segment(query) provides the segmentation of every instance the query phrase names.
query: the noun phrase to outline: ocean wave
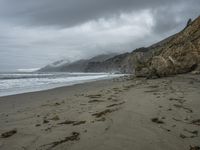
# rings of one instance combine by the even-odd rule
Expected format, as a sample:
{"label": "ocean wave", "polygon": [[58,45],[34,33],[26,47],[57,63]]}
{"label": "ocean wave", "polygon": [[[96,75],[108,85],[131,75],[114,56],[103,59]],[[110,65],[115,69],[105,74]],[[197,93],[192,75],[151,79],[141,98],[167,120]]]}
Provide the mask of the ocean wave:
{"label": "ocean wave", "polygon": [[20,79],[35,78],[45,78],[50,77],[55,75],[49,74],[0,74],[0,80],[4,80],[15,79]]}
{"label": "ocean wave", "polygon": [[2,74],[1,72],[0,77],[0,96],[10,95],[15,94],[37,91],[49,89],[57,87],[66,86],[82,83],[92,81],[105,79],[122,76],[121,75],[111,74],[103,74],[78,73],[59,73],[39,74],[29,74],[13,73],[11,74],[7,73]]}
{"label": "ocean wave", "polygon": [[34,72],[39,70],[41,68],[32,68],[28,69],[17,69],[18,72]]}

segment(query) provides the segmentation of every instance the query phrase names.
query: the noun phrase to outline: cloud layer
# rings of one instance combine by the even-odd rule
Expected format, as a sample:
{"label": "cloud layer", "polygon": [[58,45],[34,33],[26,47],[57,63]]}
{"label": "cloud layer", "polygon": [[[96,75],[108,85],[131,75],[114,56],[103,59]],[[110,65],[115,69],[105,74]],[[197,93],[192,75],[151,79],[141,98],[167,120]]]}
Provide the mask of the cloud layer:
{"label": "cloud layer", "polygon": [[172,0],[166,1],[154,0],[148,1],[140,0],[141,1],[132,0],[77,0],[19,0],[17,4],[15,0],[0,0],[0,71],[24,68],[34,68],[43,66],[46,64],[56,60],[66,58],[72,61],[93,56],[99,54],[113,52],[121,52],[130,51],[141,46],[147,46],[154,42],[158,41],[167,36],[180,30],[185,26],[187,19],[197,17],[199,14],[200,1],[194,0],[189,1],[181,0]]}

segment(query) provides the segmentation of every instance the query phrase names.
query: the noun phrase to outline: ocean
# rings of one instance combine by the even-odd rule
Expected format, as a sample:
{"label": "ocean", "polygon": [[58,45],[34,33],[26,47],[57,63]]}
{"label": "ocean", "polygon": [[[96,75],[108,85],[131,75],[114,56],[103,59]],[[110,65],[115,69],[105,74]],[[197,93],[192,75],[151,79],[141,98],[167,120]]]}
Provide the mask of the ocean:
{"label": "ocean", "polygon": [[118,74],[98,73],[42,73],[18,72],[15,72],[11,73],[0,73],[0,96],[5,96],[23,93],[39,91],[43,90],[52,89],[57,87],[68,86],[87,82],[99,80],[115,78],[116,77],[122,76],[122,74]]}

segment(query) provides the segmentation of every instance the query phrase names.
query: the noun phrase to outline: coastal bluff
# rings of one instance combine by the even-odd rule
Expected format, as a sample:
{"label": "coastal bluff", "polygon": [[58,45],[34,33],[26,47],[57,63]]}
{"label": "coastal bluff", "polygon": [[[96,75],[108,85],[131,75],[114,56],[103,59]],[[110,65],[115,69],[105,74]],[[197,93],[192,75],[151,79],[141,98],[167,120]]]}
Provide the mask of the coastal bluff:
{"label": "coastal bluff", "polygon": [[153,48],[153,54],[151,58],[146,62],[140,66],[138,65],[135,71],[136,71],[136,76],[165,76],[179,74],[191,72],[195,73],[199,73],[200,69],[200,17],[198,17],[198,18],[188,24],[187,25],[182,31],[171,37],[168,41],[163,44],[160,45],[155,48]]}

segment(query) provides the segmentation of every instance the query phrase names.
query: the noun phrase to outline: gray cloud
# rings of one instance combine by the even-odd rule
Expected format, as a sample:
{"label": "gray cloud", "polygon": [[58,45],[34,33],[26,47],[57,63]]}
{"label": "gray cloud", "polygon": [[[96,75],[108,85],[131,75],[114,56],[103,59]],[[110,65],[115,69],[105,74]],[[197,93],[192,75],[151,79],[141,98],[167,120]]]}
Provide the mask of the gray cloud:
{"label": "gray cloud", "polygon": [[142,0],[17,0],[0,0],[0,70],[23,68],[39,67],[58,59],[66,58],[72,61],[77,59],[89,57],[97,54],[113,52],[121,52],[130,51],[141,46],[147,46],[182,29],[186,25],[187,19],[197,17],[199,14],[200,1],[196,0],[192,0],[188,1],[184,0],[148,0],[150,1]]}
{"label": "gray cloud", "polygon": [[[180,5],[188,2],[184,0],[170,0],[166,1],[162,0],[152,0],[148,1],[144,0],[101,0],[102,1],[96,0],[38,0],[18,0],[16,3],[16,0],[1,0],[0,5],[0,12],[1,16],[8,20],[12,22],[13,21],[23,23],[26,25],[51,25],[64,26],[64,27],[68,26],[72,26],[86,22],[91,20],[95,20],[102,17],[112,17],[113,15],[117,15],[123,12],[127,12],[135,10],[135,11],[143,9],[156,9],[162,7],[170,7]],[[191,4],[199,3],[194,0],[190,2]],[[170,9],[166,10],[170,12]]]}
{"label": "gray cloud", "polygon": [[200,8],[199,10],[200,5],[200,1],[196,1],[192,0],[193,1],[184,1],[180,3],[178,3],[174,5],[163,6],[156,9],[153,12],[155,20],[155,22],[154,31],[158,34],[166,33],[170,31],[173,33],[178,30],[179,30],[185,26],[188,19],[191,18],[193,19],[199,16],[200,14]]}

